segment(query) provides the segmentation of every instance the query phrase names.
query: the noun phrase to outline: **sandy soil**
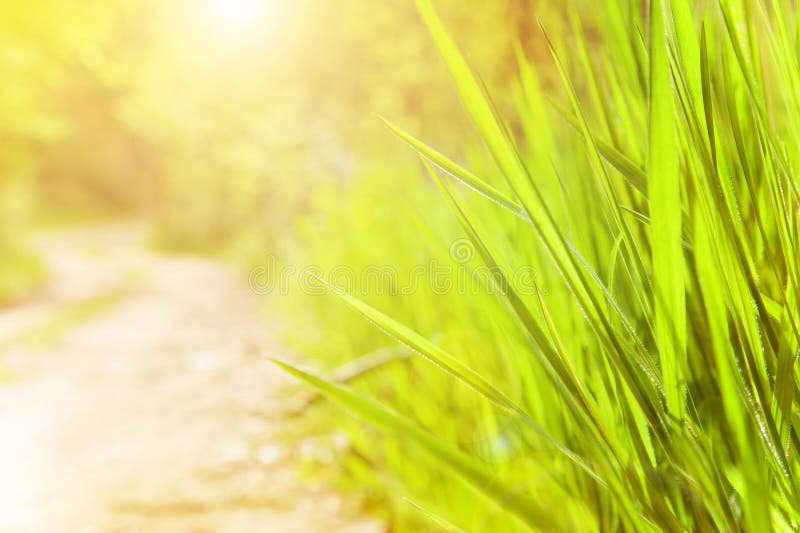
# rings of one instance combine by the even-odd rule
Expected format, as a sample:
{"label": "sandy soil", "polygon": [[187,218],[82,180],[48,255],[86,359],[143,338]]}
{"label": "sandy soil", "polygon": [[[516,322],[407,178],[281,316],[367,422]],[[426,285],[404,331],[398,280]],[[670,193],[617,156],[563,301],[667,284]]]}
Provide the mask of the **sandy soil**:
{"label": "sandy soil", "polygon": [[247,289],[245,278],[208,259],[160,256],[142,248],[143,229],[135,226],[111,226],[49,234],[39,243],[51,266],[52,284],[29,301],[0,312],[0,368],[6,381],[0,385],[0,531],[41,533],[106,532],[377,532],[383,529],[376,523],[353,518],[341,496],[299,482],[295,474],[296,452],[279,441],[280,413],[288,400],[282,373],[265,360],[268,354],[281,354],[258,319],[261,300]]}

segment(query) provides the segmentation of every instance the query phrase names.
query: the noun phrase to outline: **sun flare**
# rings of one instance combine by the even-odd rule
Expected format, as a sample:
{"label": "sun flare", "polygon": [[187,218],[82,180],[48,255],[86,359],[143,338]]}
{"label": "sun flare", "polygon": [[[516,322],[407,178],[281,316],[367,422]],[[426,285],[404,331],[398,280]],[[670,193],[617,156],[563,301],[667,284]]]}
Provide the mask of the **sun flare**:
{"label": "sun flare", "polygon": [[254,24],[254,22],[259,16],[263,15],[264,7],[264,0],[210,0],[210,4],[212,15],[224,29],[231,31],[241,31]]}

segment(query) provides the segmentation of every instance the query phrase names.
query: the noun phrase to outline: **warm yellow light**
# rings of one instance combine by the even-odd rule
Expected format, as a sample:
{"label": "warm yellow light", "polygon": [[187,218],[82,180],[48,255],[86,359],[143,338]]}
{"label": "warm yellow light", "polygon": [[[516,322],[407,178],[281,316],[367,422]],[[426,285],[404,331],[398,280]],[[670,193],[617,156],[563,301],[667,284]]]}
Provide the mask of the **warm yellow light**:
{"label": "warm yellow light", "polygon": [[211,0],[211,4],[213,15],[217,20],[220,25],[227,29],[237,31],[242,30],[253,24],[256,18],[262,14],[263,4],[265,0]]}

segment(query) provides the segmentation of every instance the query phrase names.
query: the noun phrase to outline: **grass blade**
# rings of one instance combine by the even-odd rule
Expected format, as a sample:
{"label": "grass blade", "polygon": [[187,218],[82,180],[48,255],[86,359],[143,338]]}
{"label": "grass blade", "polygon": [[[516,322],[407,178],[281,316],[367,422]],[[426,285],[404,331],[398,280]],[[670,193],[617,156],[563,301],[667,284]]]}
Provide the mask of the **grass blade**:
{"label": "grass blade", "polygon": [[653,280],[656,340],[660,358],[668,410],[675,417],[682,419],[685,411],[686,349],[686,321],[683,254],[681,236],[682,214],[672,87],[669,68],[665,1],[655,0],[651,4],[650,39],[650,117],[648,172],[649,176],[649,200],[652,235]]}
{"label": "grass blade", "polygon": [[337,402],[372,424],[399,437],[410,439],[424,450],[432,457],[474,486],[492,500],[514,514],[525,523],[534,528],[560,532],[566,526],[561,521],[555,518],[555,514],[541,507],[533,497],[507,486],[481,461],[462,452],[448,443],[421,428],[409,419],[381,405],[358,394],[349,388],[336,384],[284,362],[274,359],[275,363],[288,373],[322,391],[324,395]]}

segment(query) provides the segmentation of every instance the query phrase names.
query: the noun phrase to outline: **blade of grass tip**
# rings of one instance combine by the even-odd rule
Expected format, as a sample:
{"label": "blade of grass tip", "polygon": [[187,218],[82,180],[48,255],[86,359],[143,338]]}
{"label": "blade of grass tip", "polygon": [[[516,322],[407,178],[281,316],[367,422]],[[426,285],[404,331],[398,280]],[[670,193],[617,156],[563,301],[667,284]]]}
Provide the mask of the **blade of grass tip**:
{"label": "blade of grass tip", "polygon": [[556,152],[554,134],[539,135],[543,125],[546,132],[551,127],[550,120],[547,110],[547,100],[544,96],[539,75],[525,54],[519,41],[515,41],[515,51],[520,87],[522,91],[522,101],[519,107],[522,111],[520,119],[525,123],[524,130],[528,133],[530,148],[536,153],[540,154],[546,158],[551,158]]}
{"label": "blade of grass tip", "polygon": [[653,278],[656,344],[660,358],[668,411],[679,420],[683,418],[685,410],[686,349],[687,342],[685,301],[684,272],[681,231],[682,211],[676,137],[674,128],[672,84],[669,68],[665,4],[662,0],[655,0],[651,3],[650,32],[650,119],[648,168],[649,178],[649,202],[652,234]]}
{"label": "blade of grass tip", "polygon": [[429,510],[408,498],[403,498],[405,502],[413,507],[436,525],[437,528],[446,533],[466,533],[466,531],[448,521],[437,514]]}
{"label": "blade of grass tip", "polygon": [[416,0],[417,9],[424,20],[457,88],[463,105],[480,133],[494,160],[512,190],[516,193],[521,185],[528,183],[529,177],[526,169],[520,159],[513,143],[506,133],[486,97],[485,93],[455,43],[448,34],[430,0]]}
{"label": "blade of grass tip", "polygon": [[[617,170],[634,190],[645,198],[647,197],[647,173],[625,154],[620,151],[608,142],[593,136],[594,141],[601,156]],[[550,99],[550,103],[555,110],[577,131],[582,135],[584,134],[580,121],[575,115],[556,102]]]}
{"label": "blade of grass tip", "polygon": [[391,131],[405,142],[426,159],[446,173],[492,201],[503,207],[519,217],[527,220],[528,217],[524,210],[514,199],[490,185],[477,176],[398,127],[386,119],[378,116]]}
{"label": "blade of grass tip", "polygon": [[614,145],[619,145],[619,139],[616,133],[614,117],[615,113],[611,107],[611,101],[601,90],[597,70],[589,52],[590,45],[587,41],[587,33],[584,29],[579,12],[572,4],[568,4],[567,12],[572,28],[577,63],[582,71],[582,78],[586,84],[586,89],[591,105],[598,110],[604,130],[603,135],[609,137]]}
{"label": "blade of grass tip", "polygon": [[521,413],[522,409],[480,375],[453,356],[433,343],[423,336],[367,304],[361,300],[336,287],[323,278],[311,274],[315,279],[337,295],[350,307],[386,334],[404,344],[499,407],[511,413]]}
{"label": "blade of grass tip", "polygon": [[372,424],[384,430],[411,440],[422,448],[425,452],[468,482],[490,499],[511,512],[524,523],[532,528],[550,531],[562,531],[565,525],[531,496],[510,488],[492,472],[487,465],[478,459],[468,455],[422,428],[411,420],[370,399],[366,398],[349,388],[334,383],[275,358],[271,360],[289,374],[319,389],[325,395]]}

